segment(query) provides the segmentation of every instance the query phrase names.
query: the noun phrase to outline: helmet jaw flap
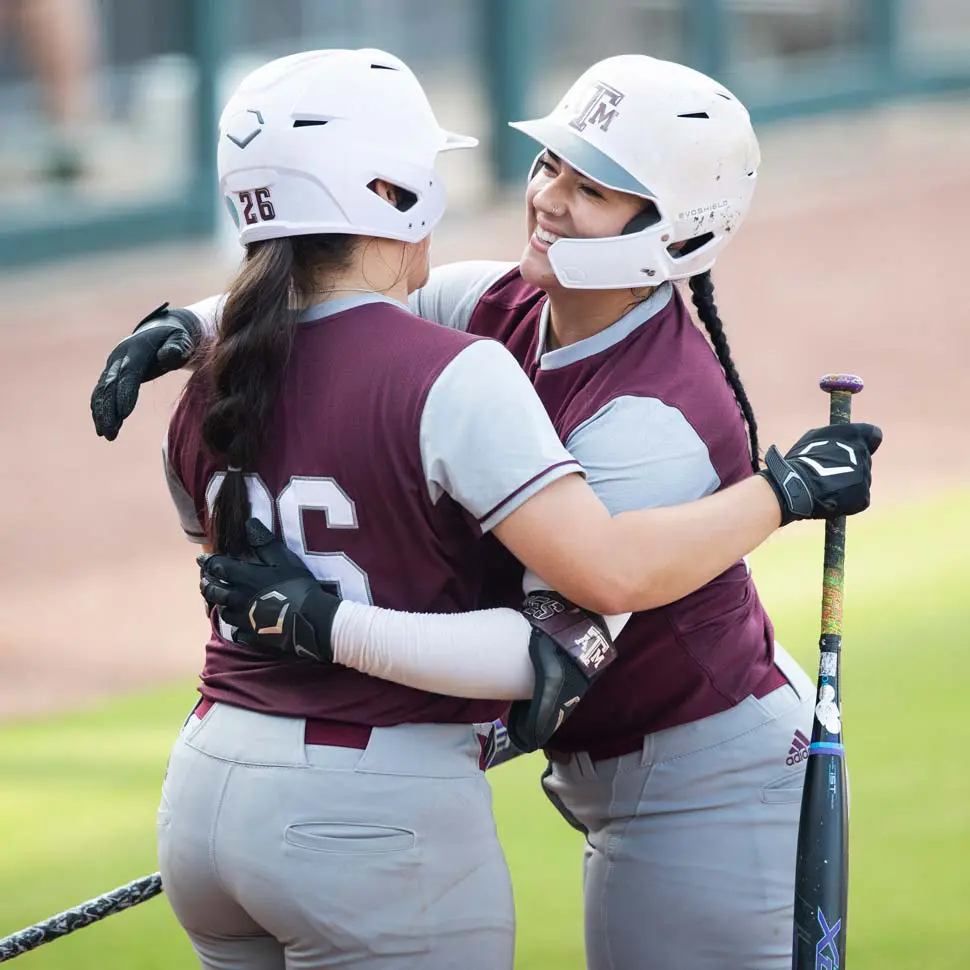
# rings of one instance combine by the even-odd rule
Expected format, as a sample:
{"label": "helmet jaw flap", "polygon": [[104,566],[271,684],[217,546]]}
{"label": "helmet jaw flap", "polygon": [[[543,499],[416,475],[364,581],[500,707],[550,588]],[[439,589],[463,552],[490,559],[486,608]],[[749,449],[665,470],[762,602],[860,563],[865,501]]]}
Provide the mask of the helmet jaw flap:
{"label": "helmet jaw flap", "polygon": [[548,257],[559,282],[567,288],[601,289],[638,287],[693,276],[708,270],[743,222],[752,200],[761,154],[746,108],[726,89],[710,78],[685,66],[640,55],[622,55],[597,63],[580,77],[549,116],[536,120],[512,124],[590,178],[607,187],[652,200],[660,218],[638,231],[607,238],[561,238],[548,249]]}
{"label": "helmet jaw flap", "polygon": [[[272,61],[247,76],[228,103],[219,124],[218,168],[221,189],[243,245],[259,240],[312,233],[342,233],[418,242],[429,234],[441,219],[445,205],[444,188],[434,166],[439,152],[476,146],[476,139],[446,132],[438,125],[426,96],[410,69],[394,56],[378,50],[331,50],[308,52]],[[371,184],[378,178],[409,192],[408,204],[394,206],[375,193]]]}

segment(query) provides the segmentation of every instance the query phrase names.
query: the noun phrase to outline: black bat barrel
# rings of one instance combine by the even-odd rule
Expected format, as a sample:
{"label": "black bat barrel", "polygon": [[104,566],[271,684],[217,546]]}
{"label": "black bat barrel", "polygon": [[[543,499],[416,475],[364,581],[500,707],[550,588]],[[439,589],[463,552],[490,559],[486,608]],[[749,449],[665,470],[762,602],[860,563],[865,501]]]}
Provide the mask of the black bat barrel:
{"label": "black bat barrel", "polygon": [[793,970],[844,970],[848,881],[848,802],[847,777],[841,729],[841,695],[839,683],[840,637],[831,636],[822,637],[822,664],[817,695],[817,714],[814,720],[802,800],[796,861]]}

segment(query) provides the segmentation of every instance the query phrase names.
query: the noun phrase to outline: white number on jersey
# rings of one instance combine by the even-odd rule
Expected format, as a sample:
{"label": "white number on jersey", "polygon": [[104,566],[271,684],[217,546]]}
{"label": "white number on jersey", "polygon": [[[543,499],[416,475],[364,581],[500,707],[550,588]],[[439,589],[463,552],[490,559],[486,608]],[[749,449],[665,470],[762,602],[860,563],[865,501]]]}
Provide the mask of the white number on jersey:
{"label": "white number on jersey", "polygon": [[[319,582],[333,584],[340,598],[372,605],[368,575],[360,566],[342,552],[317,553],[307,551],[302,513],[306,510],[324,511],[329,529],[358,529],[355,504],[333,478],[292,477],[274,502],[270,491],[258,474],[245,474],[245,479],[253,516],[257,518],[269,529],[274,529],[274,510],[279,519],[281,535],[285,544],[302,559]],[[220,472],[213,476],[206,490],[206,505],[211,515],[213,505],[226,473]]]}

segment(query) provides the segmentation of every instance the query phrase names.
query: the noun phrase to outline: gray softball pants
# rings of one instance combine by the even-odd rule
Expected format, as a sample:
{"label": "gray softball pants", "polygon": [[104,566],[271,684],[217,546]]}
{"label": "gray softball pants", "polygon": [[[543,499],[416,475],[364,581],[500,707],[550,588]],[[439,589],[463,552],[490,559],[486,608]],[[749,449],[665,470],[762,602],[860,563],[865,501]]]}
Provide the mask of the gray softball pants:
{"label": "gray softball pants", "polygon": [[472,725],[409,725],[373,730],[366,750],[304,744],[304,720],[269,716],[218,703],[201,719],[190,715],[172,751],[158,815],[159,862],[167,898],[206,970],[301,970],[338,967],[365,970],[512,970],[514,917],[510,877],[493,822],[490,788],[479,766],[480,742]]}
{"label": "gray softball pants", "polygon": [[791,750],[796,730],[811,736],[815,685],[788,654],[777,647],[777,663],[791,683],[760,699],[750,697],[729,711],[645,737],[642,750],[617,758],[593,763],[586,754],[573,755],[567,764],[553,764],[543,781],[548,793],[589,830],[583,861],[587,970],[790,970],[793,934],[794,865],[805,761]]}

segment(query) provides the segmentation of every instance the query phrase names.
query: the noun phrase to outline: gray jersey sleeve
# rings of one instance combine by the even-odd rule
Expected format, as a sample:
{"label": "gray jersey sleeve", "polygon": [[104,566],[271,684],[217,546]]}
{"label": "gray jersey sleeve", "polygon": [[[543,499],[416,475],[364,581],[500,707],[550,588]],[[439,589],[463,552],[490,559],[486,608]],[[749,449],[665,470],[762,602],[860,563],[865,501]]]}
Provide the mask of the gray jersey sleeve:
{"label": "gray jersey sleeve", "polygon": [[510,353],[496,341],[480,339],[460,352],[441,373],[427,395],[420,426],[420,444],[423,467],[431,500],[436,503],[445,493],[475,516],[483,532],[488,531],[540,490],[564,475],[583,471],[580,465],[561,443],[530,382]]}
{"label": "gray jersey sleeve", "polygon": [[205,529],[199,521],[193,501],[169,461],[167,443],[167,439],[163,442],[162,451],[163,464],[166,482],[181,523],[184,532],[189,541],[200,544],[206,541]]}
{"label": "gray jersey sleeve", "polygon": [[569,435],[566,444],[570,452],[586,468],[588,482],[613,515],[642,508],[668,506],[695,500],[713,492],[720,486],[720,479],[712,463],[707,446],[680,411],[655,398],[624,396],[611,401]]}
{"label": "gray jersey sleeve", "polygon": [[471,315],[479,300],[494,283],[518,264],[510,262],[484,261],[463,261],[436,267],[432,270],[427,284],[409,296],[409,308],[411,312],[428,320],[461,331],[467,330]]}

